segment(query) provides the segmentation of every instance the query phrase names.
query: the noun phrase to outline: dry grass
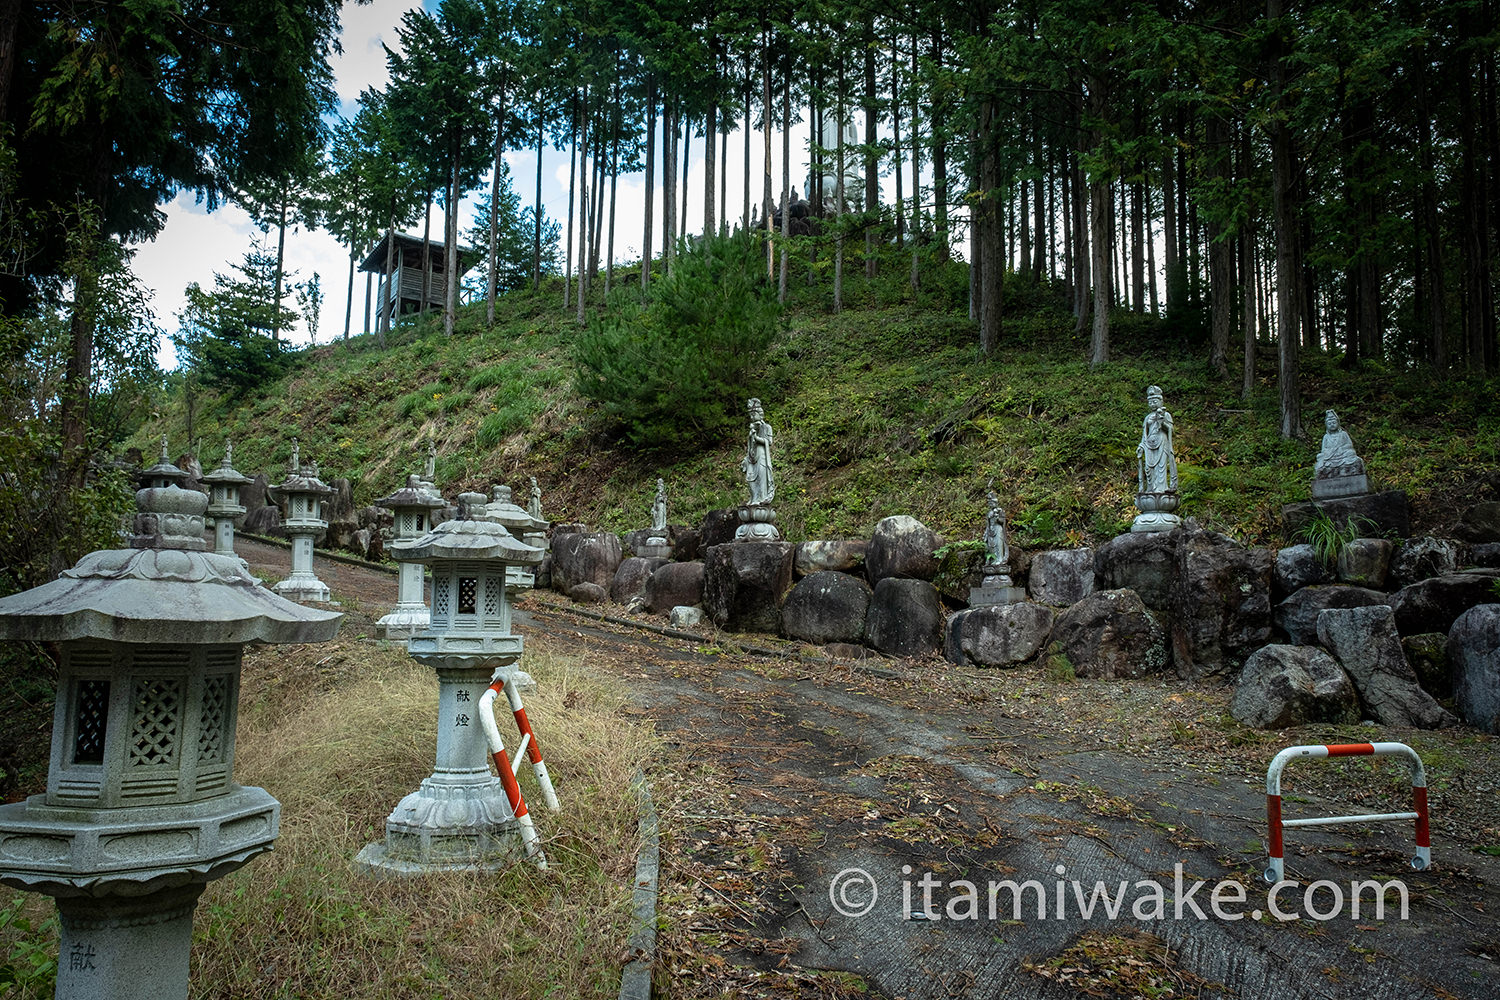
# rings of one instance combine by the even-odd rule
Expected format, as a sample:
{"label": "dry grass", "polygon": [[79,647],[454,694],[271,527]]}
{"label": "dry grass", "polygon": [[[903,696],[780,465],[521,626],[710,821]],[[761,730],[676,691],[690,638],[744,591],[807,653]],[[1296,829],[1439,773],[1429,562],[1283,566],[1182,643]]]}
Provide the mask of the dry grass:
{"label": "dry grass", "polygon": [[[637,799],[629,783],[634,770],[660,749],[649,727],[622,716],[623,692],[583,670],[581,662],[548,650],[544,639],[531,643],[523,663],[540,684],[526,702],[562,801],[562,813],[548,813],[527,767],[521,769],[522,788],[533,808],[551,867],[545,873],[522,861],[495,874],[445,874],[395,882],[375,882],[353,869],[352,858],[365,844],[382,838],[386,813],[432,771],[436,678],[393,645],[339,641],[321,646],[265,648],[247,654],[236,767],[240,783],[265,787],[283,803],[281,834],[274,851],[208,887],[196,914],[191,996],[246,998],[612,997],[618,994],[637,844]],[[18,938],[0,926],[0,961]],[[51,904],[39,899],[27,909],[44,917]],[[0,889],[0,908],[15,895]],[[55,926],[29,938],[55,934]]]}

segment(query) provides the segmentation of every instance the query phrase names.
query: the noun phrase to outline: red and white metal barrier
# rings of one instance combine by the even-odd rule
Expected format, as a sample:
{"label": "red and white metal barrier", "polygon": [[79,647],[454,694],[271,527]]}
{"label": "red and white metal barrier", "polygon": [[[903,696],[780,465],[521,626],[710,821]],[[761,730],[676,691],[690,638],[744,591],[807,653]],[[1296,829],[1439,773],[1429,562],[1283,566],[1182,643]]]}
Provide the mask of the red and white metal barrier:
{"label": "red and white metal barrier", "polygon": [[[1267,773],[1266,787],[1269,836],[1269,864],[1264,874],[1266,882],[1279,883],[1284,877],[1283,828],[1365,822],[1414,820],[1417,850],[1410,863],[1414,869],[1425,870],[1431,863],[1426,774],[1420,758],[1412,748],[1400,742],[1378,742],[1357,744],[1293,746],[1280,751],[1272,761]],[[1281,772],[1291,760],[1301,758],[1323,758],[1398,755],[1408,758],[1413,789],[1414,811],[1410,812],[1323,817],[1283,820],[1280,788]]]}
{"label": "red and white metal barrier", "polygon": [[[521,832],[527,855],[541,868],[547,868],[545,855],[542,850],[539,837],[516,778],[523,753],[529,755],[550,809],[555,811],[559,808],[556,796],[513,680],[494,680],[481,697],[478,714],[497,768],[497,772]],[[494,716],[493,705],[502,689],[508,699],[523,736],[513,765],[506,751]]]}

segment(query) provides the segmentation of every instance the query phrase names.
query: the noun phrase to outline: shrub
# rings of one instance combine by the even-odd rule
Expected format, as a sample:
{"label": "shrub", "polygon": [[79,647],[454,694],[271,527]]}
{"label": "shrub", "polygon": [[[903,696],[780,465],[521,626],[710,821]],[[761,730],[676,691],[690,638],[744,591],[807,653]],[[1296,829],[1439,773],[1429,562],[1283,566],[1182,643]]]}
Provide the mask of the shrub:
{"label": "shrub", "polygon": [[574,352],[576,386],[581,395],[600,404],[608,419],[634,444],[645,447],[662,447],[713,439],[737,421],[776,331],[780,310],[773,287],[764,280],[762,247],[754,233],[710,239],[681,250],[672,274],[657,278],[643,299],[634,288],[613,294],[604,313],[579,335]]}

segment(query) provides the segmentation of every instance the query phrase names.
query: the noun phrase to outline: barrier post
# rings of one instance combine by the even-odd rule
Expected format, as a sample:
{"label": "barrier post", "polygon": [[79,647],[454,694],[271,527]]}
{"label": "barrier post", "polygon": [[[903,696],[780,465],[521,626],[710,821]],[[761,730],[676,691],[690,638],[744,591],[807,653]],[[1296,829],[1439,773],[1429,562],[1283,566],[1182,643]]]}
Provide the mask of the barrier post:
{"label": "barrier post", "polygon": [[[1266,783],[1268,834],[1268,866],[1262,877],[1273,884],[1284,880],[1284,832],[1285,828],[1348,823],[1405,820],[1414,820],[1416,853],[1409,862],[1415,870],[1424,870],[1431,865],[1429,820],[1425,769],[1418,755],[1411,747],[1399,742],[1375,742],[1377,743],[1293,746],[1282,750],[1273,759],[1268,769]],[[1282,770],[1291,760],[1303,758],[1320,759],[1341,757],[1401,755],[1408,760],[1412,782],[1414,811],[1409,812],[1304,818],[1289,820],[1283,819],[1280,784]]]}

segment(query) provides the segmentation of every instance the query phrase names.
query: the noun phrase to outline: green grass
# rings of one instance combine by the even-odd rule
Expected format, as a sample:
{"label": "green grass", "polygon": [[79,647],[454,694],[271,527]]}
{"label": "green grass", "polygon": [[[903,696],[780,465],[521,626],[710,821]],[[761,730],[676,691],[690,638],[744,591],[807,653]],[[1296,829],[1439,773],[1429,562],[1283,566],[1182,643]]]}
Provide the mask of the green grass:
{"label": "green grass", "polygon": [[[1240,399],[1238,370],[1222,381],[1207,367],[1207,344],[1181,342],[1183,328],[1140,316],[1117,317],[1113,361],[1091,369],[1056,288],[1011,280],[1000,349],[981,358],[974,324],[967,319],[963,267],[927,270],[921,293],[909,291],[906,266],[893,259],[873,282],[849,267],[845,310],[834,315],[828,284],[806,285],[803,265],[794,266],[787,325],[765,360],[763,400],[776,434],[779,526],[787,539],[866,536],[881,517],[909,513],[952,539],[976,537],[983,524],[985,483],[993,477],[1019,546],[1031,548],[1097,542],[1125,529],[1134,513],[1134,456],[1147,385],[1161,384],[1175,421],[1184,515],[1248,543],[1281,544],[1280,507],[1308,498],[1323,409],[1338,409],[1378,488],[1407,490],[1418,531],[1441,529],[1486,492],[1489,473],[1500,461],[1500,395],[1496,381],[1461,374],[1444,381],[1371,363],[1348,370],[1316,352],[1304,355],[1302,385],[1308,439],[1281,441],[1272,348],[1261,350],[1254,392]],[[666,479],[673,523],[696,523],[708,511],[743,501],[738,432],[672,452],[628,449],[596,409],[573,393],[571,351],[577,325],[555,282],[538,294],[517,293],[501,298],[495,328],[484,328],[482,304],[462,311],[454,338],[443,337],[438,315],[407,322],[389,335],[383,352],[370,336],[307,350],[283,381],[237,407],[201,401],[192,435],[205,439],[205,466],[218,458],[224,436],[235,437],[237,467],[278,477],[295,434],[327,478],[350,478],[357,504],[369,503],[421,467],[429,436],[438,443],[438,481],[447,494],[538,478],[546,516],[623,532],[646,524],[654,479]],[[173,400],[130,442],[148,452],[163,431],[178,445],[188,440],[184,409]],[[727,398],[722,405],[738,419],[745,401]]]}

